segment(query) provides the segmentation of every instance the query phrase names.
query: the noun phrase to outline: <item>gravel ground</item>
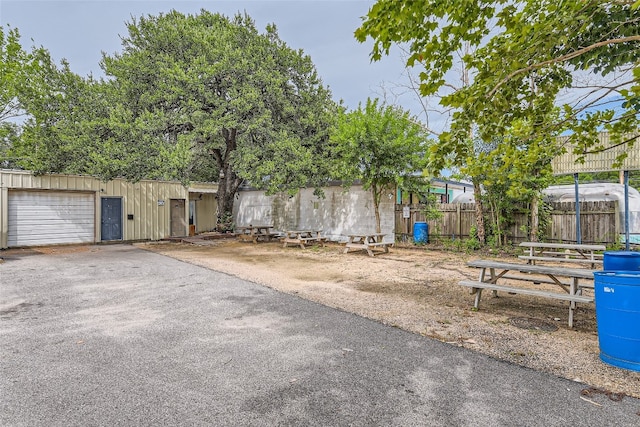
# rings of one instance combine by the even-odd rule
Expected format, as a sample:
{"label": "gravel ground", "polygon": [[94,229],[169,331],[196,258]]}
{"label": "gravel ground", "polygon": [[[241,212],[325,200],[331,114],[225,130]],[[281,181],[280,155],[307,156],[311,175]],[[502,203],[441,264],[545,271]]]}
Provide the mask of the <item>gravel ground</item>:
{"label": "gravel ground", "polygon": [[523,295],[508,295],[493,299],[487,291],[477,312],[473,310],[473,298],[468,289],[457,284],[459,280],[477,277],[477,271],[466,266],[466,261],[479,256],[429,249],[393,248],[390,253],[371,258],[362,253],[342,254],[342,246],[330,244],[325,247],[311,247],[304,250],[296,247],[283,248],[278,242],[253,244],[224,239],[200,241],[196,244],[182,243],[143,243],[136,246],[197,265],[223,272],[276,289],[406,330],[470,349],[516,364],[584,383],[584,399],[589,401],[589,395],[604,393],[613,399],[622,394],[640,398],[640,373],[617,368],[600,362],[594,304],[583,304],[576,310],[573,329],[569,329],[567,323],[568,310],[566,302]]}

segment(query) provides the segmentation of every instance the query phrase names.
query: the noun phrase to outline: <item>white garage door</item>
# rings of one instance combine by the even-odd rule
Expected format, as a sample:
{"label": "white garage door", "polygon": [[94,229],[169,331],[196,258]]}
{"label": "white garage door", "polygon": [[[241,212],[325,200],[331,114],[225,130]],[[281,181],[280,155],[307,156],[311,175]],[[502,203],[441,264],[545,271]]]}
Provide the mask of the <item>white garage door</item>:
{"label": "white garage door", "polygon": [[10,191],[8,199],[8,247],[42,245],[68,243],[85,243],[94,241],[95,205],[93,193],[60,192],[46,191]]}

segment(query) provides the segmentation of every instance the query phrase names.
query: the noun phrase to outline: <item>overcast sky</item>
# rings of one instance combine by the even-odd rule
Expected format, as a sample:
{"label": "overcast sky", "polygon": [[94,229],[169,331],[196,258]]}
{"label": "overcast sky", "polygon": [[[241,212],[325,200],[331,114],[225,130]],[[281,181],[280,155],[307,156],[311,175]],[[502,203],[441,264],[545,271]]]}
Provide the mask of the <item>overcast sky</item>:
{"label": "overcast sky", "polygon": [[[369,56],[372,45],[371,41],[360,44],[352,35],[374,1],[366,0],[297,0],[279,1],[269,0],[237,1],[219,0],[197,1],[164,0],[156,1],[139,0],[119,1],[72,0],[61,1],[53,0],[0,0],[0,24],[19,29],[23,47],[29,48],[33,45],[45,47],[57,61],[65,57],[75,73],[83,75],[103,76],[99,63],[103,51],[109,54],[121,51],[120,36],[126,34],[125,24],[132,16],[153,15],[174,9],[184,13],[197,14],[202,8],[229,16],[245,11],[256,21],[257,28],[262,32],[268,23],[276,23],[280,37],[292,48],[301,49],[310,56],[325,84],[329,86],[336,101],[342,99],[349,108],[354,108],[369,97],[382,97],[385,93],[388,102],[396,103],[418,116],[422,111],[415,95],[398,88],[409,84],[399,51],[379,62],[371,63]],[[407,92],[398,97],[398,92]]]}

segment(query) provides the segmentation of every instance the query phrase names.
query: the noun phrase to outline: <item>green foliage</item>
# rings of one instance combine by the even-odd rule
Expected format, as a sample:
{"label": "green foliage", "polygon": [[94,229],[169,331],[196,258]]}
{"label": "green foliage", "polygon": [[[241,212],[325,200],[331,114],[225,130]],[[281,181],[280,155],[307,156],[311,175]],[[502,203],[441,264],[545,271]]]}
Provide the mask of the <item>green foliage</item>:
{"label": "green foliage", "polygon": [[116,78],[135,107],[156,113],[160,111],[167,124],[165,131],[177,138],[185,135],[193,146],[201,146],[199,152],[207,152],[216,160],[221,171],[231,165],[233,172],[256,187],[273,192],[300,188],[317,180],[316,173],[322,165],[323,144],[327,139],[332,106],[329,92],[322,86],[309,57],[289,48],[279,39],[275,26],[268,26],[265,34],[259,33],[250,17],[239,15],[232,19],[202,10],[199,15],[183,15],[174,11],[164,15],[143,17],[128,24],[129,36],[123,39],[124,52],[111,57],[105,56],[103,62],[106,72]]}
{"label": "green foliage", "polygon": [[626,248],[626,246],[622,241],[618,240],[619,241],[614,241],[614,243],[609,244],[606,246],[606,250],[609,251],[618,251],[625,250]]}
{"label": "green foliage", "polygon": [[470,230],[470,234],[469,239],[465,240],[465,245],[468,250],[477,250],[481,248],[482,246],[478,238],[477,229],[475,226],[472,226]]}
{"label": "green foliage", "polygon": [[468,252],[466,245],[467,240],[446,238],[440,240],[445,250],[449,251],[460,252],[464,252],[462,251]]}
{"label": "green foliage", "polygon": [[539,241],[544,241],[551,236],[549,236],[546,234],[550,228],[551,224],[551,216],[553,209],[550,203],[543,200],[541,200],[539,212],[539,233],[538,235]]}
{"label": "green foliage", "polygon": [[350,112],[341,112],[338,117],[337,124],[331,136],[335,155],[333,176],[342,180],[347,188],[357,180],[361,182],[365,190],[370,190],[373,196],[378,232],[380,232],[380,221],[378,208],[383,195],[390,191],[394,192],[396,187],[407,188],[413,182],[422,179],[419,172],[425,168],[424,155],[428,147],[427,133],[407,112],[395,106],[380,104],[378,99],[368,99],[365,106],[359,105],[357,109]]}
{"label": "green foliage", "polygon": [[514,210],[531,205],[532,198],[541,198],[541,190],[547,187],[552,181],[551,159],[557,151],[555,142],[542,139],[527,138],[517,139],[515,132],[510,134],[505,138],[495,138],[491,143],[485,144],[480,141],[476,141],[476,147],[481,145],[484,149],[476,149],[476,156],[470,159],[461,169],[480,180],[483,186],[482,202],[489,208],[487,217],[490,221],[487,234],[490,238],[488,243],[498,246],[505,243],[506,230],[512,225],[512,220]]}
{"label": "green foliage", "polygon": [[[426,96],[438,92],[446,83],[447,75],[452,69],[455,57],[464,46],[470,46],[474,53],[463,56],[463,67],[472,73],[472,85],[451,92],[441,100],[442,106],[456,108],[450,130],[440,141],[446,148],[438,153],[454,153],[461,162],[467,153],[469,130],[476,125],[483,142],[510,133],[517,122],[527,122],[532,130],[531,138],[554,136],[566,129],[574,130],[572,139],[582,151],[593,145],[593,134],[599,127],[611,133],[614,143],[623,141],[625,133],[637,130],[640,118],[637,113],[640,102],[640,37],[638,33],[639,7],[627,1],[572,1],[550,2],[536,0],[496,1],[442,0],[426,1],[404,0],[379,0],[370,10],[360,28],[355,31],[356,38],[363,43],[370,36],[374,42],[371,56],[375,61],[388,52],[393,43],[408,44],[408,65],[425,64],[425,69],[421,76],[421,93]],[[562,113],[553,118],[549,116],[561,91],[573,85],[574,72],[585,71],[603,78],[621,72],[623,76],[594,88],[595,93],[579,104],[563,106]],[[624,100],[623,111],[617,114],[603,107],[602,99],[618,96]],[[598,106],[603,111],[582,115],[590,106]]]}
{"label": "green foliage", "polygon": [[26,102],[30,116],[24,124],[21,139],[14,146],[13,150],[21,159],[21,167],[40,173],[50,172],[92,175],[106,180],[121,177],[134,181],[142,179],[184,179],[182,172],[189,164],[183,153],[187,153],[189,149],[165,140],[157,132],[157,117],[146,113],[135,115],[119,102],[118,94],[112,82],[99,82],[89,78],[84,79],[71,73],[65,63],[62,69],[53,71],[47,85],[56,91],[44,91],[40,94],[32,94]]}
{"label": "green foliage", "polygon": [[231,232],[235,229],[235,224],[233,220],[233,215],[230,213],[225,213],[222,217],[220,221],[218,221],[217,227],[217,231],[225,233],[226,232]]}
{"label": "green foliage", "polygon": [[34,48],[28,52],[23,49],[20,43],[20,35],[18,30],[13,28],[0,26],[0,166],[6,168],[19,167],[19,163],[11,149],[20,136],[20,129],[19,122],[25,114],[25,109],[22,103],[23,94],[27,89],[32,76],[39,73],[41,66],[39,58],[46,53],[42,48]]}
{"label": "green foliage", "polygon": [[[183,176],[177,171],[185,169],[187,164],[179,152],[187,150],[163,140],[149,114],[134,114],[122,104],[115,82],[96,81],[91,77],[83,78],[73,73],[66,62],[56,65],[45,48],[33,48],[28,54],[21,49],[17,30],[11,30],[6,39],[7,43],[1,63],[3,83],[1,93],[2,110],[1,131],[3,166],[27,169],[39,173],[87,174],[107,180],[116,177],[124,177],[134,181],[144,178],[179,179]],[[20,122],[7,121],[20,118]]]}
{"label": "green foliage", "polygon": [[[219,181],[218,201],[220,222],[224,225],[233,208],[234,197],[239,185],[245,181],[270,193],[285,191],[292,193],[305,186],[320,187],[329,180],[329,133],[337,108],[328,89],[324,87],[309,56],[288,47],[279,37],[275,26],[270,25],[260,34],[249,16],[241,15],[230,18],[203,10],[199,15],[184,15],[175,11],[164,14],[134,18],[127,25],[128,34],[122,37],[122,51],[113,55],[103,54],[101,65],[107,76],[106,81],[80,77],[72,73],[64,61],[59,68],[44,49],[35,50],[31,57],[20,50],[16,34],[9,33],[9,50],[18,52],[18,62],[33,61],[28,81],[21,77],[20,92],[5,84],[6,77],[16,74],[3,69],[2,102],[18,99],[27,116],[19,140],[11,140],[11,150],[21,167],[41,172],[83,173],[105,178],[154,179]],[[4,143],[17,131],[3,124],[0,140]],[[3,68],[12,63],[3,57]]]}
{"label": "green foliage", "polygon": [[[550,160],[566,148],[557,145],[555,137],[566,130],[574,131],[570,139],[578,155],[593,151],[598,131],[609,131],[613,144],[627,144],[630,148],[636,141],[627,134],[638,129],[640,117],[637,113],[640,102],[640,36],[638,32],[640,10],[630,2],[602,1],[577,2],[573,1],[549,2],[536,0],[452,1],[377,0],[354,35],[361,42],[373,38],[372,59],[377,60],[395,44],[402,44],[408,52],[407,66],[423,66],[420,89],[424,97],[444,93],[439,103],[445,108],[453,110],[451,126],[430,148],[430,166],[433,171],[449,166],[457,167],[476,184],[495,188],[492,204],[500,211],[508,199],[532,202],[551,181]],[[578,72],[602,79],[575,103],[556,106],[561,92],[574,86],[575,76]],[[453,88],[448,83],[457,57],[461,58],[462,68],[472,81],[460,88]],[[623,100],[622,112],[608,107],[607,101],[616,97]],[[502,228],[500,215],[493,219],[498,231]],[[484,240],[484,226],[479,223],[479,240]],[[499,204],[494,195],[506,195]],[[601,111],[584,113],[592,106]],[[482,221],[481,207],[476,219]]]}
{"label": "green foliage", "polygon": [[268,25],[264,34],[259,33],[252,19],[246,15],[238,15],[231,19],[202,10],[199,15],[184,15],[176,11],[132,20],[128,25],[128,35],[122,38],[123,52],[111,56],[105,55],[102,62],[105,72],[116,81],[126,106],[136,117],[147,113],[158,126],[151,132],[187,150],[171,154],[177,164],[190,158],[189,178],[219,180],[219,220],[223,223],[225,215],[231,212],[235,193],[242,182],[247,181],[253,186],[271,193],[282,191],[295,192],[303,186],[320,186],[328,180],[328,134],[336,107],[331,100],[330,92],[323,86],[309,57],[288,47],[278,36],[275,26]]}
{"label": "green foliage", "polygon": [[431,192],[432,185],[429,176],[413,174],[406,176],[399,176],[397,185],[398,189],[405,193],[416,195],[418,196],[421,206],[420,212],[424,215],[427,221],[440,219],[443,215],[442,211],[438,208],[439,199],[438,195]]}
{"label": "green foliage", "polygon": [[424,216],[426,221],[437,220],[443,217],[443,212],[438,208],[438,204],[439,198],[436,194],[432,193],[428,193],[423,196],[424,203],[421,212]]}

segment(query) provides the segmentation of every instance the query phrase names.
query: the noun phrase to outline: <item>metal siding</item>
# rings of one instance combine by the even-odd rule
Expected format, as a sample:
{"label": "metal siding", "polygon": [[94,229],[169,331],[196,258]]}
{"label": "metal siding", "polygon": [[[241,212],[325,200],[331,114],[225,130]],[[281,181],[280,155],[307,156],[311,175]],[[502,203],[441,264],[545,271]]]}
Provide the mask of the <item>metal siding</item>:
{"label": "metal siding", "polygon": [[[147,196],[147,201],[146,205],[151,212],[146,217],[146,226],[150,231],[152,233],[155,240],[159,239],[161,234],[164,234],[164,227],[162,231],[153,226],[156,224],[164,224],[163,220],[164,220],[162,213],[164,209],[164,206],[158,206],[159,195],[158,194],[153,183],[149,183],[147,187],[148,191]],[[166,203],[168,207],[168,200]]]}
{"label": "metal siding", "polygon": [[8,246],[26,246],[68,243],[85,243],[94,241],[95,206],[93,193],[37,191],[10,191],[8,199]]}
{"label": "metal siding", "polygon": [[[135,205],[135,201],[136,187],[139,187],[139,183],[129,183],[123,182],[124,185],[123,190],[123,201],[122,206],[124,219],[123,220],[123,238],[127,240],[135,240],[137,239],[135,227],[134,223],[137,216],[133,208]],[[134,214],[134,220],[127,220],[127,214]]]}
{"label": "metal siding", "polygon": [[137,203],[138,203],[138,209],[137,211],[140,217],[137,225],[140,235],[145,235],[149,233],[150,228],[148,225],[148,216],[151,211],[148,206],[149,204],[149,189],[147,184],[141,186],[141,189]]}
{"label": "metal siding", "polygon": [[80,176],[47,175],[33,176],[30,172],[5,170],[0,172],[0,179],[2,187],[12,189],[70,190],[90,192],[91,191],[98,191],[100,187],[100,181],[92,177]]}
{"label": "metal siding", "polygon": [[[609,134],[605,132],[601,132],[598,136],[598,145],[609,148],[601,152],[584,155],[584,162],[577,162],[578,156],[572,153],[572,147],[567,145],[567,152],[551,160],[553,170],[555,175],[578,173],[626,170],[636,170],[640,169],[640,141],[636,141],[635,145],[630,149],[627,143],[617,147],[610,147],[610,139]],[[625,152],[627,156],[620,166],[614,167],[616,158]],[[569,137],[559,137],[558,142],[562,145],[567,144]],[[631,137],[631,135],[627,135],[626,137]]]}
{"label": "metal siding", "polygon": [[[0,170],[0,185],[4,199],[0,199],[0,244],[3,248],[7,247],[8,219],[7,205],[8,201],[7,191],[16,190],[65,190],[94,193],[93,211],[99,217],[100,209],[100,197],[122,197],[124,214],[134,214],[134,220],[124,220],[123,227],[123,240],[158,240],[169,236],[170,227],[169,218],[169,199],[183,199],[188,200],[188,189],[178,182],[156,181],[141,181],[137,183],[131,183],[121,179],[105,182],[95,178],[86,176],[48,175],[35,176],[29,171]],[[202,190],[208,193],[214,193],[217,188],[215,184],[201,184]],[[99,241],[100,233],[100,221],[96,220],[93,225],[93,234]],[[165,206],[158,206],[158,200],[165,200]]]}
{"label": "metal siding", "polygon": [[[140,182],[138,182],[130,186],[125,204],[123,204],[125,228],[126,232],[126,236],[131,236],[127,239],[136,240],[141,240],[140,223],[139,219],[140,213],[140,196],[141,190],[144,185]],[[134,215],[133,221],[126,218],[130,214]]]}
{"label": "metal siding", "polygon": [[196,232],[202,232],[215,230],[217,222],[216,213],[217,213],[216,194],[208,194],[204,193],[201,200],[196,199]]}
{"label": "metal siding", "polygon": [[[8,220],[8,189],[3,187],[4,188],[0,188],[0,248],[7,248]],[[0,175],[0,181],[2,178]]]}

